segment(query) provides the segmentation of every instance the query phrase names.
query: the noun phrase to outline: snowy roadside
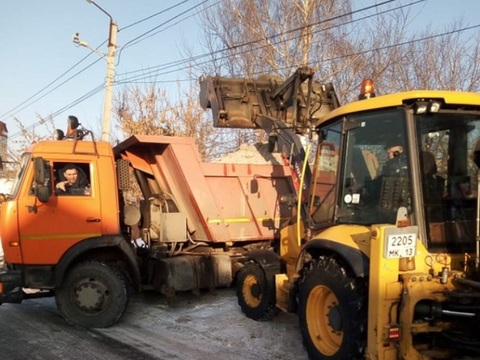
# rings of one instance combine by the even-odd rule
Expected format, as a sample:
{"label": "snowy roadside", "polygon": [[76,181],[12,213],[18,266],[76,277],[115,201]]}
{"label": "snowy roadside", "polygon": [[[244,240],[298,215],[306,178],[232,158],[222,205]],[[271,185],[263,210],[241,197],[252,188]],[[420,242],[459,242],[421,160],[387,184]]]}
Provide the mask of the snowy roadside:
{"label": "snowy roadside", "polygon": [[154,358],[165,358],[183,360],[227,360],[308,360],[303,346],[297,317],[293,314],[279,313],[272,321],[259,322],[249,319],[240,311],[233,287],[228,289],[218,289],[212,293],[207,292],[199,296],[188,294],[178,294],[174,300],[169,301],[155,293],[146,293],[133,299],[126,313],[118,325],[108,329],[94,330],[98,333],[125,344],[131,344]]}

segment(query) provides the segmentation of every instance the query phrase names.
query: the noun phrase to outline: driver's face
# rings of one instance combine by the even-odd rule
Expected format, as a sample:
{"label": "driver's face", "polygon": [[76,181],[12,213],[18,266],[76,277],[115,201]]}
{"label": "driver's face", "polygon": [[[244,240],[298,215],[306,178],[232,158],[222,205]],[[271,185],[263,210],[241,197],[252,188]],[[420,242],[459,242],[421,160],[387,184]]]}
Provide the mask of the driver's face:
{"label": "driver's face", "polygon": [[78,174],[77,170],[73,169],[69,169],[64,172],[64,175],[66,179],[69,183],[73,184],[76,182],[78,175]]}
{"label": "driver's face", "polygon": [[389,159],[393,159],[395,157],[395,153],[400,154],[403,152],[403,147],[401,146],[394,146],[387,149],[387,154]]}

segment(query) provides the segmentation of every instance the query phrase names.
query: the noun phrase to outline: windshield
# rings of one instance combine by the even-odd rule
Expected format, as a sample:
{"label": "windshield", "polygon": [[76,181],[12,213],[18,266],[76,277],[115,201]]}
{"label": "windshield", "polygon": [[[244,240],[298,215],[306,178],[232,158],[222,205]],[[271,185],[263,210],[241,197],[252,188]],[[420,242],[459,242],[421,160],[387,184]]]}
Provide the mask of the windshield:
{"label": "windshield", "polygon": [[405,112],[398,109],[351,115],[346,121],[345,127],[348,131],[346,137],[345,159],[343,163],[342,178],[337,214],[339,223],[349,223],[369,225],[383,223],[395,223],[397,210],[401,206],[405,206],[411,212],[410,182],[408,172],[408,155],[405,132]]}
{"label": "windshield", "polygon": [[422,176],[424,211],[427,224],[427,233],[429,249],[441,251],[460,252],[468,252],[474,250],[476,229],[475,224],[478,192],[477,167],[473,161],[474,151],[480,135],[480,117],[479,113],[453,112],[442,112],[417,116],[416,121]]}
{"label": "windshield", "polygon": [[21,181],[24,176],[27,165],[30,159],[30,153],[26,153],[22,155],[22,156],[19,167],[17,170],[12,187],[11,194],[9,194],[13,197],[15,197],[17,193],[20,186]]}

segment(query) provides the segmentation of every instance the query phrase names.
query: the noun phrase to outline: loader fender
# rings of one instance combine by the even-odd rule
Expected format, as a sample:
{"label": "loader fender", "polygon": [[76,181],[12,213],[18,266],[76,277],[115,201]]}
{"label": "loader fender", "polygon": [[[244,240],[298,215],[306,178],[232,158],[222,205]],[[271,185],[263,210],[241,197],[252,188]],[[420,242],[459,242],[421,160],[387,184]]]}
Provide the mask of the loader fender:
{"label": "loader fender", "polygon": [[244,262],[250,261],[254,261],[260,265],[267,275],[275,275],[276,273],[280,273],[281,269],[281,260],[280,256],[276,253],[270,250],[265,250],[254,250],[246,253],[245,256]]}
{"label": "loader fender", "polygon": [[103,256],[107,260],[115,260],[110,256],[109,256],[107,248],[116,248],[122,256],[122,260],[124,260],[132,280],[132,284],[139,292],[141,284],[141,278],[139,266],[134,253],[132,249],[125,239],[121,236],[110,235],[112,236],[106,236],[90,238],[84,240],[71,247],[62,257],[56,267],[55,274],[55,286],[58,287],[62,282],[69,267],[78,260],[94,260],[87,255],[86,254],[96,250],[101,250],[101,260]]}
{"label": "loader fender", "polygon": [[313,239],[306,243],[301,252],[297,266],[297,271],[299,271],[304,265],[305,256],[307,253],[316,258],[321,255],[335,255],[340,256],[344,263],[348,265],[352,270],[356,277],[367,277],[369,273],[369,259],[361,250],[334,241],[323,239]]}

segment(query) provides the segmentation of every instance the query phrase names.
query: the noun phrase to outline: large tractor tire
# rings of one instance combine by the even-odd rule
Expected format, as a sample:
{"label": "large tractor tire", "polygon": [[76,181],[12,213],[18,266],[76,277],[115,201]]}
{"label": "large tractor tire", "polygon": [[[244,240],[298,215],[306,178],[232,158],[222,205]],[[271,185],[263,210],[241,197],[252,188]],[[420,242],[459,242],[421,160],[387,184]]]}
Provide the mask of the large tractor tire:
{"label": "large tractor tire", "polygon": [[77,265],[69,271],[60,287],[56,289],[56,303],[59,310],[63,317],[68,321],[86,328],[103,328],[108,327],[117,322],[124,312],[126,308],[128,300],[126,281],[124,277],[119,270],[104,263],[96,262],[85,262]]}
{"label": "large tractor tire", "polygon": [[[275,288],[273,283],[269,286],[265,272],[260,265],[254,262],[248,262],[238,273],[236,294],[237,294],[238,303],[242,311],[247,317],[257,321],[267,321],[274,317],[278,311],[276,307]],[[272,283],[275,279],[271,279]]]}
{"label": "large tractor tire", "polygon": [[309,267],[305,269],[299,285],[299,306],[298,313],[304,345],[311,360],[339,360],[363,358],[366,341],[366,319],[367,310],[366,289],[363,282],[356,279],[348,274],[346,270],[333,258],[322,257],[311,262]]}

